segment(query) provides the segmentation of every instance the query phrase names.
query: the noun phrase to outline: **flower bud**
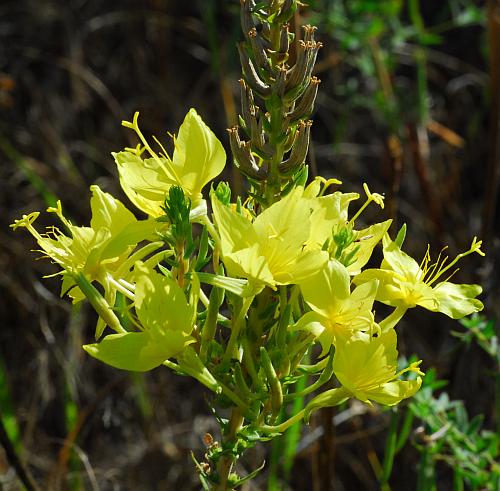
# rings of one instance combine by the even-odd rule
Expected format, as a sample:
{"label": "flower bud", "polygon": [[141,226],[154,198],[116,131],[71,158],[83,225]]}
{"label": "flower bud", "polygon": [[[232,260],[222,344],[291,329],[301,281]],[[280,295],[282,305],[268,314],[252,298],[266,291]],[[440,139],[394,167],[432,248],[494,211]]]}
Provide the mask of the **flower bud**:
{"label": "flower bud", "polygon": [[310,79],[315,64],[318,51],[322,47],[322,43],[315,41],[314,36],[315,27],[308,25],[304,27],[304,39],[299,42],[299,50],[296,64],[288,71],[287,84],[287,89],[286,100],[296,100],[303,93],[306,88],[305,81]]}
{"label": "flower bud", "polygon": [[280,35],[280,39],[278,53],[277,52],[278,57],[278,61],[281,62],[285,61],[288,57],[289,46],[290,40],[289,28],[288,23],[281,28]]}
{"label": "flower bud", "polygon": [[280,98],[283,97],[286,87],[286,76],[287,72],[286,68],[280,67],[278,67],[278,71],[276,76],[276,80],[274,83],[273,92],[279,96]]}
{"label": "flower bud", "polygon": [[284,0],[279,13],[276,18],[276,22],[280,23],[284,23],[290,20],[296,11],[298,6],[298,0]]}
{"label": "flower bud", "polygon": [[276,417],[278,415],[283,403],[283,396],[281,384],[276,373],[275,369],[267,352],[263,345],[260,349],[260,359],[266,375],[267,381],[271,394],[271,400],[272,416]]}

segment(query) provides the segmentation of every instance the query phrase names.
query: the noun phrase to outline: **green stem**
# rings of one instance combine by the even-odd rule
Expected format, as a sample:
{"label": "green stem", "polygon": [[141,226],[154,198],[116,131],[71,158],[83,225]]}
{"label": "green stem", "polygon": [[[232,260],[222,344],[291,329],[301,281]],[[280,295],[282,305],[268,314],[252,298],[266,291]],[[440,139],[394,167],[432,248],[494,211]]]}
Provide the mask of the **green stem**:
{"label": "green stem", "polygon": [[206,226],[209,233],[212,238],[215,242],[216,245],[219,250],[221,250],[221,241],[220,236],[214,225],[207,216],[204,216],[202,221],[201,222],[202,224]]}
{"label": "green stem", "polygon": [[302,419],[305,413],[305,408],[304,408],[293,416],[284,422],[280,424],[272,426],[273,425],[260,425],[259,430],[265,433],[281,433],[287,430],[289,427],[298,422]]}
{"label": "green stem", "polygon": [[223,383],[216,379],[216,387],[214,387],[215,382],[204,378],[197,372],[184,365],[182,367],[179,365],[169,360],[165,360],[163,365],[177,372],[189,375],[197,380],[212,391],[216,393],[222,393],[229,399],[243,412],[247,412],[247,405],[239,396]]}
{"label": "green stem", "polygon": [[407,307],[397,306],[393,312],[382,321],[378,324],[383,332],[395,327],[396,325],[401,319],[407,311]]}
{"label": "green stem", "polygon": [[388,487],[389,479],[391,475],[397,447],[397,436],[398,438],[397,430],[399,417],[397,409],[392,409],[389,431],[387,436],[385,450],[382,475],[380,477],[380,485],[383,487]]}
{"label": "green stem", "polygon": [[98,314],[108,326],[118,333],[125,333],[127,332],[122,326],[118,318],[112,308],[101,294],[84,275],[83,273],[76,273],[72,275],[75,282],[87,298],[89,302]]}
{"label": "green stem", "polygon": [[252,349],[246,337],[243,337],[242,341],[243,349],[243,362],[252,380],[254,388],[257,389],[261,386],[261,384],[256,367],[254,361],[251,349]]}
{"label": "green stem", "polygon": [[254,296],[250,296],[243,299],[243,303],[234,323],[232,327],[231,335],[229,340],[222,360],[222,364],[229,363],[233,355],[238,339],[240,333],[243,326],[245,322],[245,317],[252,303]]}
{"label": "green stem", "polygon": [[396,445],[396,454],[400,451],[406,443],[410,435],[412,428],[412,424],[414,419],[414,415],[408,406],[405,410],[405,416],[402,424],[400,429],[398,439]]}

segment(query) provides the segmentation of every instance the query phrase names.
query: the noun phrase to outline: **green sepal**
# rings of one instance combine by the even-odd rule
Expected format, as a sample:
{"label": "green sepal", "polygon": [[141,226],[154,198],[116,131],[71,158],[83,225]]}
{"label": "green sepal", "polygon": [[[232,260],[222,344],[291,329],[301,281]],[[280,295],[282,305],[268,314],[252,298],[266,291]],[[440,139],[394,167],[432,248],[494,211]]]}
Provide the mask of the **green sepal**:
{"label": "green sepal", "polygon": [[233,483],[232,482],[232,487],[235,488],[239,487],[255,478],[264,468],[266,463],[264,460],[263,463],[256,469],[250,473],[246,476],[240,479]]}
{"label": "green sepal", "polygon": [[255,295],[254,289],[249,284],[247,280],[234,278],[202,272],[196,273],[200,282],[212,285],[233,293],[241,297],[247,297]]}
{"label": "green sepal", "polygon": [[336,406],[346,401],[351,396],[347,390],[343,387],[328,390],[320,394],[312,399],[307,405],[305,409],[304,416],[305,423],[309,423],[310,415],[315,411],[323,407],[329,407]]}
{"label": "green sepal", "polygon": [[406,224],[403,224],[398,233],[396,238],[394,242],[395,242],[400,249],[402,248],[404,241],[406,236],[407,228]]}
{"label": "green sepal", "polygon": [[176,357],[179,365],[180,371],[196,379],[211,390],[217,394],[221,394],[221,388],[217,381],[203,363],[193,348],[189,347],[183,350],[181,354]]}

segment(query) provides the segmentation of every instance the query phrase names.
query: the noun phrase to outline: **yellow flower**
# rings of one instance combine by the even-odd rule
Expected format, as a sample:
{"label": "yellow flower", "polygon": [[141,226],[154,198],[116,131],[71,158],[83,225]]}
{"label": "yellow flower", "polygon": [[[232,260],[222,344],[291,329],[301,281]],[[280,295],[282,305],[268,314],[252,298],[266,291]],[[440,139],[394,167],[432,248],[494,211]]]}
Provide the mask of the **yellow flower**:
{"label": "yellow flower", "polygon": [[[162,208],[169,189],[172,185],[179,185],[192,203],[192,210],[200,207],[206,212],[205,204],[202,198],[202,189],[205,185],[222,172],[226,159],[225,150],[220,142],[194,109],[190,109],[180,127],[178,137],[173,137],[174,151],[171,158],[161,144],[155,139],[160,146],[161,152],[157,154],[150,146],[140,130],[138,124],[138,113],[134,114],[133,122],[122,122],[123,125],[132,129],[138,134],[143,146],[139,145],[136,149],[126,149],[113,155],[117,164],[122,188],[135,206],[149,215],[155,217],[164,215]],[[142,158],[144,150],[149,154],[149,158]]]}
{"label": "yellow flower", "polygon": [[91,279],[101,279],[104,270],[111,271],[119,266],[124,260],[132,249],[142,240],[155,238],[155,232],[159,225],[154,220],[137,221],[133,214],[118,200],[95,185],[90,188],[92,192],[91,205],[92,216],[90,227],[81,227],[73,225],[63,214],[60,200],[55,208],[50,208],[46,211],[56,214],[68,231],[68,236],[55,227],[51,227],[45,234],[40,234],[33,225],[40,212],[35,212],[24,216],[10,226],[15,229],[25,227],[35,238],[44,253],[63,268],[67,273],[84,273]]}
{"label": "yellow flower", "polygon": [[[377,295],[376,300],[398,308],[403,314],[404,310],[418,305],[434,312],[441,312],[452,318],[457,319],[483,309],[483,303],[475,298],[483,290],[479,285],[457,284],[446,281],[458,270],[452,270],[459,259],[474,252],[484,255],[480,248],[482,244],[475,237],[469,250],[457,256],[453,261],[449,262],[446,256],[442,261],[440,256],[433,264],[428,249],[420,265],[412,258],[402,251],[399,245],[389,239],[387,234],[384,238],[384,259],[379,269],[369,269],[354,278],[354,283],[359,284],[377,279],[381,282]],[[434,284],[444,275],[448,276],[447,280]]]}
{"label": "yellow flower", "polygon": [[349,337],[357,331],[377,332],[379,329],[373,319],[372,308],[378,286],[378,280],[373,280],[358,287],[351,292],[349,271],[340,262],[334,259],[327,262],[325,266],[308,278],[300,282],[300,287],[304,299],[313,311],[304,315],[296,325],[297,329],[309,330],[319,337],[324,352],[328,351],[332,343],[336,343],[336,337]]}
{"label": "yellow flower", "polygon": [[[319,408],[337,405],[351,397],[355,397],[361,401],[369,404],[373,401],[388,406],[396,405],[404,399],[413,396],[421,387],[423,373],[419,370],[420,361],[413,363],[405,369],[397,372],[397,362],[398,354],[396,346],[397,336],[393,328],[374,337],[368,333],[359,332],[349,338],[339,337],[336,345],[333,363],[333,370],[342,387],[325,391],[317,396],[307,405],[305,413],[307,418],[311,412]],[[400,376],[408,371],[416,373],[417,377],[413,380],[400,380]]]}
{"label": "yellow flower", "polygon": [[215,221],[220,235],[220,244],[223,261],[230,275],[247,278],[259,287],[281,285],[295,283],[306,278],[323,266],[327,259],[327,253],[319,250],[307,251],[303,249],[310,237],[311,229],[310,216],[311,212],[306,200],[302,199],[303,188],[296,188],[285,197],[265,210],[252,221],[245,216],[219,202],[215,195],[211,195]]}
{"label": "yellow flower", "polygon": [[[40,234],[33,225],[40,212],[35,212],[24,216],[10,227],[15,228],[24,227],[33,235],[44,254],[62,267],[62,271],[55,274],[62,274],[61,295],[67,293],[75,303],[83,300],[85,296],[78,284],[83,281],[98,281],[104,288],[106,302],[113,306],[116,298],[116,279],[125,280],[131,266],[129,256],[138,243],[144,240],[155,240],[157,231],[163,226],[154,220],[146,220],[138,221],[130,211],[119,201],[109,194],[104,192],[97,186],[91,186],[92,195],[91,202],[92,219],[89,227],[74,226],[63,214],[61,204],[59,200],[56,207],[46,210],[57,215],[67,230],[68,236],[55,227],[51,227],[45,234]],[[152,243],[145,247],[143,252],[137,251],[134,255],[136,260],[158,248],[162,243]],[[106,324],[104,315],[99,318],[96,330],[96,337],[101,336]],[[98,292],[89,287],[94,296]]]}
{"label": "yellow flower", "polygon": [[[351,258],[348,264],[344,264],[351,275],[359,274],[370,258],[374,248],[380,241],[391,225],[392,220],[388,220],[357,231],[352,229],[354,220],[348,220],[348,210],[350,202],[359,199],[359,193],[344,193],[337,191],[328,195],[323,194],[328,185],[341,182],[333,179],[327,181],[322,178],[317,178],[304,190],[304,197],[311,209],[311,230],[310,237],[306,246],[307,249],[322,249],[328,242],[328,251],[332,258],[340,259],[340,255]],[[367,194],[367,200],[361,209],[364,209],[372,200],[383,207],[383,197],[375,193],[371,193],[365,183],[365,190]],[[335,236],[346,231],[354,240],[348,245],[339,249]]]}
{"label": "yellow flower", "polygon": [[[397,368],[398,354],[396,346],[397,342],[397,336],[393,328],[374,337],[367,333],[358,332],[354,337],[338,339],[333,364],[333,370],[340,383],[347,389],[352,396],[364,402],[374,401],[389,406],[397,404],[403,399],[410,397],[421,387],[423,373],[417,368],[421,362],[412,363],[409,367],[398,372]],[[409,370],[418,374],[416,379],[407,381],[399,380],[401,375]]]}
{"label": "yellow flower", "polygon": [[148,371],[160,365],[167,359],[180,354],[194,340],[190,335],[194,325],[196,299],[188,303],[183,291],[172,278],[168,278],[138,262],[134,268],[135,290],[135,298],[134,305],[141,332],[127,332],[105,336],[101,342],[83,346],[90,355],[107,364],[117,368],[133,371]]}

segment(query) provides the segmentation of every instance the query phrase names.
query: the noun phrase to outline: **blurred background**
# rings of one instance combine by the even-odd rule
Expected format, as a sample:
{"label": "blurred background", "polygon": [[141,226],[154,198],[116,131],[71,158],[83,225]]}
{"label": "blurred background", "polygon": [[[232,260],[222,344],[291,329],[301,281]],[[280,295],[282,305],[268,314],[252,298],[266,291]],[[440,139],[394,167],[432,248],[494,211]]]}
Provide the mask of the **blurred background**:
{"label": "blurred background", "polygon": [[[3,0],[0,4],[0,402],[4,451],[0,447],[0,488],[7,490],[23,489],[15,471],[16,464],[40,490],[199,490],[190,451],[203,460],[202,434],[217,431],[202,388],[161,368],[142,376],[117,371],[86,356],[80,346],[92,339],[95,317],[87,306],[76,309],[59,296],[59,278],[41,279],[57,270],[47,260],[37,260],[33,240],[22,232],[14,232],[7,226],[24,213],[47,208],[60,198],[67,214],[78,225],[89,221],[89,186],[94,183],[129,204],[119,187],[116,168],[110,153],[135,144],[134,136],[119,124],[139,110],[143,133],[164,137],[177,129],[189,108],[194,106],[228,149],[225,128],[237,122],[240,72],[235,44],[241,39],[238,0],[115,0]],[[494,323],[499,307],[497,196],[500,160],[500,3],[465,0],[309,0],[290,27],[298,33],[302,24],[318,25],[318,37],[323,43],[315,73],[321,80],[308,159],[311,174],[342,179],[344,191],[360,191],[363,181],[386,196],[385,216],[395,219],[393,233],[404,223],[408,223],[406,250],[421,259],[429,242],[436,255],[446,243],[452,256],[467,249],[474,234],[484,239],[487,257],[469,256],[454,280],[484,285],[485,316],[461,323],[423,311],[411,312],[400,331],[401,355],[422,357],[424,369],[432,374],[419,398],[396,413],[354,404],[335,412],[325,410],[307,427],[267,449],[256,447],[243,463],[245,473],[267,460],[267,469],[246,489],[293,490],[373,490],[381,488],[388,426],[397,425],[408,433],[399,440],[389,489],[495,489],[494,461],[498,454],[499,375],[498,334]],[[238,189],[242,185],[229,160],[224,177]],[[39,226],[52,224],[46,216],[39,218]]]}

